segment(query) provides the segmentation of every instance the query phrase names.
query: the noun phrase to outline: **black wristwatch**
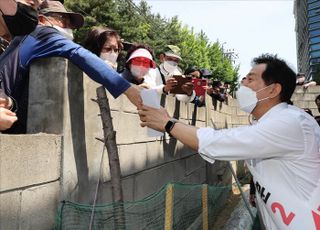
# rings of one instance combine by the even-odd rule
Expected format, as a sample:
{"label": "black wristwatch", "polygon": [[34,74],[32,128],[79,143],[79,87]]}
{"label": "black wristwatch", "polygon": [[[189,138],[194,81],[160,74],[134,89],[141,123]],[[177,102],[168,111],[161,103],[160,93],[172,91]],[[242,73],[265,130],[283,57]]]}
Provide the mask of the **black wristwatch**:
{"label": "black wristwatch", "polygon": [[165,126],[165,131],[170,135],[168,136],[172,137],[171,133],[170,133],[174,126],[178,121],[176,119],[172,118],[167,122],[167,124]]}

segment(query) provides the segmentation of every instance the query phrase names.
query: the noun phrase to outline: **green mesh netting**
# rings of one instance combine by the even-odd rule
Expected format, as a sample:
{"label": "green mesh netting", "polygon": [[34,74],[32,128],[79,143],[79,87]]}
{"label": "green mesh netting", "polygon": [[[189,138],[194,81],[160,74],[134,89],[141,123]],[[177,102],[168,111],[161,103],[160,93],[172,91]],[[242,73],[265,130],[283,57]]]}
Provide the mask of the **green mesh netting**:
{"label": "green mesh netting", "polygon": [[[111,229],[125,229],[129,230],[144,229],[165,229],[165,216],[171,208],[172,214],[172,219],[168,217],[172,229],[202,229],[203,221],[202,215],[203,211],[202,193],[203,185],[190,185],[175,183],[172,188],[172,203],[166,207],[166,199],[167,189],[170,184],[166,185],[158,192],[142,200],[133,202],[113,203],[105,205],[96,205],[94,211],[94,216],[91,227],[92,230]],[[57,216],[55,229],[60,230],[66,230],[74,229],[79,230],[83,229],[88,230],[92,213],[92,205],[79,204],[67,201],[62,201]],[[213,186],[208,186],[207,198],[208,224],[210,227],[220,211],[232,187],[228,186],[223,187]]]}

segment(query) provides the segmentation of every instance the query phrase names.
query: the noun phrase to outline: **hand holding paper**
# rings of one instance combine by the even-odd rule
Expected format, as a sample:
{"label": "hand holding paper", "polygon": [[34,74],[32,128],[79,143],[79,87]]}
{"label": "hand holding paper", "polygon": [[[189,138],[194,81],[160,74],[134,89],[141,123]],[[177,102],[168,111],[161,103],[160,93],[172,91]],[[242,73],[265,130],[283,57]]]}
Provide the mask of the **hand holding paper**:
{"label": "hand holding paper", "polygon": [[[157,91],[154,89],[145,89],[141,91],[141,97],[143,101],[143,104],[151,107],[159,109],[160,107],[160,100],[158,96]],[[163,136],[163,133],[150,128],[148,128],[147,131],[148,136],[150,137],[154,137]]]}

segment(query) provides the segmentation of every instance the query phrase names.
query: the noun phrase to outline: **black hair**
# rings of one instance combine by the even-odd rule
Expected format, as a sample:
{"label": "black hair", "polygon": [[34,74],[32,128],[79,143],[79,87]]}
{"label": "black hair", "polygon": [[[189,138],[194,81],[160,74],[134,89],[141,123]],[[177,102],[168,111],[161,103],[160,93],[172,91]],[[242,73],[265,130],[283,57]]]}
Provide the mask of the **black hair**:
{"label": "black hair", "polygon": [[312,116],[313,116],[312,111],[308,108],[303,108],[304,111]]}
{"label": "black hair", "polygon": [[317,101],[320,101],[320,94],[315,98],[315,102],[317,106],[319,112],[320,114],[320,107],[318,103],[317,105]]}
{"label": "black hair", "polygon": [[196,71],[199,71],[199,72],[201,76],[201,73],[199,69],[199,68],[195,66],[191,66],[189,67],[185,70],[184,74],[187,75]]}
{"label": "black hair", "polygon": [[209,78],[213,77],[213,75],[211,71],[205,68],[202,68],[200,69],[201,77],[205,78]]}
{"label": "black hair", "polygon": [[49,0],[52,1],[58,1],[62,3],[63,4],[64,4],[64,0]]}
{"label": "black hair", "polygon": [[315,99],[315,103],[319,100],[320,102],[320,93]]}
{"label": "black hair", "polygon": [[273,83],[277,83],[281,85],[282,88],[280,94],[280,98],[281,102],[285,102],[290,103],[291,101],[290,99],[295,89],[296,85],[296,75],[294,71],[288,66],[284,60],[278,58],[277,55],[263,54],[262,55],[253,59],[253,64],[266,64],[266,68],[264,72],[262,74],[262,78],[266,84],[267,85],[269,85]]}
{"label": "black hair", "polygon": [[101,50],[102,50],[105,43],[110,37],[114,37],[117,39],[118,47],[121,50],[123,47],[120,37],[117,31],[114,30],[106,27],[94,27],[88,34],[83,46],[90,51],[98,56],[100,56]]}

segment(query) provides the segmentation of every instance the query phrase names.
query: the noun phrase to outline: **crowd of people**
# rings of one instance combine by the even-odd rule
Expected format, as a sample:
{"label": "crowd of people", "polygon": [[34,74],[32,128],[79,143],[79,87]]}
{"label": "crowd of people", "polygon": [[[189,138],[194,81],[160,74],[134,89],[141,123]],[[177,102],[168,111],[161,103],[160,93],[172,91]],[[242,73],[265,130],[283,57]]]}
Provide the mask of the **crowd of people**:
{"label": "crowd of people", "polygon": [[[63,1],[52,1],[30,0],[26,1],[4,0],[0,3],[1,16],[0,21],[0,37],[9,43],[8,47],[1,46],[3,52],[0,57],[0,131],[7,133],[26,133],[28,101],[28,91],[29,69],[32,62],[38,58],[53,57],[61,57],[66,58],[77,66],[95,81],[103,85],[115,98],[124,93],[137,108],[142,125],[167,133],[198,152],[203,159],[212,163],[216,160],[246,160],[253,177],[253,184],[256,189],[256,203],[264,225],[268,229],[303,229],[312,229],[313,223],[310,212],[318,209],[320,202],[320,129],[315,120],[309,115],[311,111],[299,109],[291,104],[291,98],[297,83],[301,81],[287,64],[276,56],[270,55],[262,55],[254,59],[252,69],[242,80],[237,93],[240,109],[254,116],[254,123],[248,126],[222,130],[215,130],[211,128],[198,128],[184,124],[170,117],[164,108],[156,109],[143,105],[140,95],[140,88],[155,89],[159,94],[166,94],[186,103],[193,103],[197,106],[205,106],[205,94],[210,95],[214,100],[225,102],[230,96],[230,83],[212,79],[212,73],[207,69],[194,66],[188,68],[183,72],[179,65],[182,59],[179,47],[175,45],[166,45],[159,55],[160,65],[156,64],[153,50],[147,44],[134,44],[128,49],[123,71],[119,72],[118,58],[123,46],[118,32],[110,28],[102,27],[92,28],[82,46],[74,42],[72,30],[83,26],[84,19],[81,14],[68,12],[63,5]],[[274,210],[280,207],[294,213],[293,218],[284,221],[281,215]],[[320,113],[320,94],[315,100]]]}
{"label": "crowd of people", "polygon": [[[77,13],[69,12],[64,8],[63,1],[28,1],[29,5],[18,1],[16,14],[9,16],[5,16],[3,11],[2,31],[1,36],[4,41],[10,41],[10,45],[3,49],[3,54],[0,60],[0,68],[5,70],[0,73],[2,93],[7,101],[1,108],[3,114],[0,129],[5,133],[21,134],[26,132],[28,93],[29,66],[36,59],[56,56],[68,59],[86,73],[89,77],[105,86],[108,91],[116,98],[123,93],[128,96],[129,100],[139,108],[142,102],[139,93],[140,88],[155,89],[159,94],[165,94],[175,97],[180,101],[187,103],[193,103],[198,106],[204,106],[205,93],[209,94],[214,100],[227,101],[227,91],[221,81],[211,81],[212,74],[208,70],[195,67],[188,68],[184,73],[178,64],[182,61],[180,47],[173,45],[166,45],[159,54],[160,64],[156,64],[153,50],[146,44],[132,44],[127,53],[124,69],[120,70],[118,63],[119,55],[124,47],[117,31],[102,26],[92,28],[82,46],[73,41],[73,30],[81,27],[84,22],[83,16]],[[179,81],[173,76],[179,76],[192,79],[179,86]],[[30,17],[30,24],[12,27],[13,21],[17,25]],[[1,6],[6,9],[15,5],[13,0],[9,0],[14,4]],[[176,89],[181,87],[181,92],[173,93]],[[193,68],[193,72],[189,71]]]}

